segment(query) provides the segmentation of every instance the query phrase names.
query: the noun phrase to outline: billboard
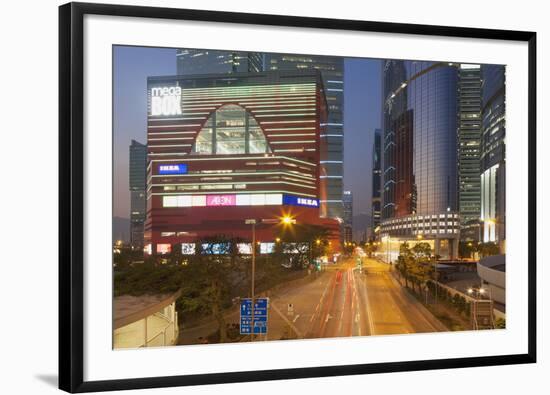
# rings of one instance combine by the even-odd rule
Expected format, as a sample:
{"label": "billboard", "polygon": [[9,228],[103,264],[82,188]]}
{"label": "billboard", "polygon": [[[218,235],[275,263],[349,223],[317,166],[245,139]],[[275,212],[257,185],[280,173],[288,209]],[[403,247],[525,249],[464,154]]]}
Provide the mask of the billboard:
{"label": "billboard", "polygon": [[176,164],[160,164],[158,168],[158,174],[162,175],[183,174],[187,174],[188,170],[187,168],[187,164],[182,163],[178,163]]}
{"label": "billboard", "polygon": [[196,247],[195,243],[182,243],[181,247],[181,251],[182,255],[194,255],[196,252]]}
{"label": "billboard", "polygon": [[303,206],[307,207],[311,207],[318,208],[319,206],[319,200],[317,199],[312,198],[300,197],[292,195],[285,195],[287,194],[283,195],[283,205]]}

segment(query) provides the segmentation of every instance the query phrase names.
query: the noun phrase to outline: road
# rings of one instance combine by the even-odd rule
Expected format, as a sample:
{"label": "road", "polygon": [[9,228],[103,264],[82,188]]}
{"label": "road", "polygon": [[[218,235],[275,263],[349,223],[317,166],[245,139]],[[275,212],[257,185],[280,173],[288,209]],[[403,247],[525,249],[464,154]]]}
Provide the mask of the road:
{"label": "road", "polygon": [[[271,298],[270,329],[276,339],[281,327],[292,330],[298,337],[311,338],[321,338],[434,332],[447,330],[439,321],[399,284],[390,271],[391,267],[372,259],[363,258],[363,267],[360,272],[355,266],[355,259],[350,259],[339,265],[329,265],[317,279],[305,285],[287,290]],[[288,304],[293,305],[289,315]]]}
{"label": "road", "polygon": [[[290,284],[270,296],[268,336],[258,336],[256,340],[278,340],[282,338],[324,338],[433,332],[447,330],[424,306],[406,291],[393,276],[390,266],[372,259],[364,258],[362,270],[356,269],[355,258],[351,258],[338,265],[326,265],[321,273],[313,274],[309,281]],[[215,330],[215,323],[208,323],[200,327],[186,329],[186,339],[195,339],[199,336]],[[234,311],[226,315],[227,323],[239,323],[238,311]]]}

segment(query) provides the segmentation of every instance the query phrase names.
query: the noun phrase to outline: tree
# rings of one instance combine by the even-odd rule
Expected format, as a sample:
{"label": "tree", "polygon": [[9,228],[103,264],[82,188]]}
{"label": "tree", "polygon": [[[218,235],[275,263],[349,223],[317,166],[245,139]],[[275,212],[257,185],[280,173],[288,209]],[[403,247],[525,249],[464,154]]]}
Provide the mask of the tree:
{"label": "tree", "polygon": [[315,259],[322,256],[327,255],[330,249],[329,240],[330,232],[326,228],[315,225],[306,225],[297,224],[290,226],[281,228],[277,238],[279,241],[276,246],[275,251],[275,259],[279,259],[290,263],[291,267],[297,270],[300,270],[306,267]]}
{"label": "tree", "polygon": [[462,258],[471,258],[473,254],[477,251],[477,242],[469,241],[460,241],[459,244],[459,256]]}
{"label": "tree", "polygon": [[365,249],[367,254],[369,258],[372,258],[373,253],[377,251],[378,250],[378,246],[375,241],[370,241],[365,244]]}
{"label": "tree", "polygon": [[230,305],[231,297],[231,291],[236,284],[246,279],[245,273],[244,260],[239,258],[237,244],[242,241],[221,235],[215,235],[201,240],[202,249],[200,253],[194,256],[187,265],[183,266],[183,291],[179,301],[179,304],[184,312],[193,312],[207,310],[211,313],[218,323],[218,332],[222,343],[227,340],[227,328],[223,310]]}
{"label": "tree", "polygon": [[411,282],[415,291],[415,284],[420,292],[420,285],[426,283],[432,276],[436,258],[432,254],[431,246],[427,243],[423,242],[415,244],[413,248],[409,248],[409,244],[405,242],[400,247],[400,254],[398,258],[397,268],[405,279],[407,288],[410,279]]}
{"label": "tree", "polygon": [[480,243],[478,247],[478,250],[481,257],[485,257],[500,254],[499,248],[497,244],[493,242],[488,242],[484,243]]}

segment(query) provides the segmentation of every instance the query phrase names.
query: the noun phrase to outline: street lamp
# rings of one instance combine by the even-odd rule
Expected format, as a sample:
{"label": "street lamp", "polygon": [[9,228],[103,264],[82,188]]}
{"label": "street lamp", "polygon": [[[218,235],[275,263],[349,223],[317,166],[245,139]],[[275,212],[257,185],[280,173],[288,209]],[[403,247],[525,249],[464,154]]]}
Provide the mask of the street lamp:
{"label": "street lamp", "polygon": [[297,221],[293,218],[287,215],[286,214],[283,218],[282,216],[281,222],[285,225],[295,224],[296,222]]}
{"label": "street lamp", "polygon": [[[252,231],[252,253],[251,284],[251,341],[253,341],[254,335],[254,310],[255,288],[255,275],[256,253],[256,246],[261,243],[256,242],[256,225],[258,221],[252,218],[253,219],[246,219],[244,224],[251,225]],[[283,216],[280,221],[280,222],[285,225],[295,224],[297,220],[287,215]],[[279,222],[275,219],[261,219],[261,223],[266,224],[273,224]],[[276,241],[279,242],[281,238],[277,238]]]}

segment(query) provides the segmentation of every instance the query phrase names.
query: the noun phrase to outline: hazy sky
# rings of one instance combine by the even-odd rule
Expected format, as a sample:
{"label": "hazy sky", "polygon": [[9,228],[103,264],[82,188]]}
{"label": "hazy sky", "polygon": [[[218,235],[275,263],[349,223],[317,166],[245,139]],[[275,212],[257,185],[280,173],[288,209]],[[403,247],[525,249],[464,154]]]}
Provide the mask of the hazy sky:
{"label": "hazy sky", "polygon": [[[147,103],[146,80],[148,76],[176,74],[176,62],[175,49],[167,49],[136,47],[115,47],[114,56],[114,178],[114,216],[128,218],[130,197],[128,185],[129,146],[133,138],[142,143],[146,143],[146,119]],[[380,74],[381,70],[379,59],[345,59],[345,100],[344,123],[345,127],[344,148],[344,185],[346,190],[351,190],[354,198],[354,215],[371,211],[371,171],[373,132],[380,124]]]}

